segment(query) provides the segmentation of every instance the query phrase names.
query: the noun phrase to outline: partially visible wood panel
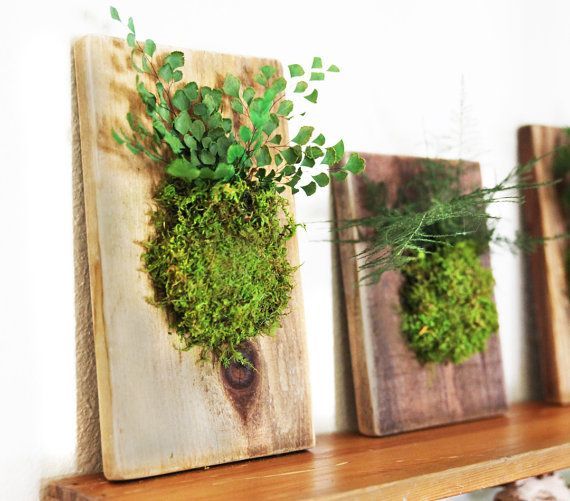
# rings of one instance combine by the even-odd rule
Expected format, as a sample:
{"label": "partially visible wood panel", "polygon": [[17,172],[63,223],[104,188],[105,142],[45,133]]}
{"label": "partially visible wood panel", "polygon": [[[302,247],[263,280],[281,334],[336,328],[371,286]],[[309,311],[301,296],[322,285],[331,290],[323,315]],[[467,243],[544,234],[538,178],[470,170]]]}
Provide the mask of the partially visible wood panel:
{"label": "partially visible wood panel", "polygon": [[[565,254],[568,244],[567,240],[561,239],[547,242],[530,255],[530,269],[532,280],[532,295],[533,307],[541,341],[541,365],[545,390],[545,399],[550,402],[566,404],[570,404],[570,299],[566,277]],[[532,237],[550,237],[563,234],[569,231],[555,186],[551,185],[535,190],[528,190],[525,194],[525,202],[523,209],[525,224]],[[564,134],[562,129],[542,126],[527,126],[520,129],[518,134],[519,152],[519,161],[524,164],[535,158],[544,157],[535,164],[531,172],[532,181],[543,183],[553,182],[553,150],[564,143]]]}
{"label": "partially visible wood panel", "polygon": [[90,475],[56,481],[49,488],[49,494],[60,501],[133,500],[227,500],[306,499],[435,500],[505,483],[531,476],[570,467],[570,408],[550,407],[534,404],[525,404],[513,407],[506,416],[382,438],[369,438],[354,434],[332,434],[318,437],[318,444],[312,451],[189,472],[140,481],[116,483],[107,482],[101,475]]}
{"label": "partially visible wood panel", "polygon": [[[499,340],[497,334],[490,339],[485,352],[474,356],[462,364],[437,364],[422,365],[408,346],[400,327],[400,288],[404,282],[399,272],[386,272],[375,285],[358,285],[363,275],[354,256],[365,249],[363,244],[340,243],[340,250],[344,289],[347,308],[349,334],[359,429],[366,435],[383,435],[499,414],[506,408]],[[386,183],[388,203],[393,204],[400,186],[420,172],[423,161],[418,158],[364,154],[367,163],[366,176],[373,181]],[[337,224],[369,215],[365,208],[365,180],[363,176],[349,178],[345,183],[333,183]],[[464,163],[462,182],[464,189],[481,186],[479,164]],[[342,231],[339,239],[348,241],[357,239],[356,228]],[[483,257],[484,263],[489,267],[489,255]]]}
{"label": "partially visible wood panel", "polygon": [[[148,215],[154,191],[162,176],[162,168],[142,156],[136,157],[112,141],[111,129],[124,127],[126,111],[144,113],[134,87],[135,75],[129,64],[129,49],[123,41],[102,37],[86,37],[76,43],[75,54],[84,182],[88,248],[98,381],[104,475],[111,479],[135,478],[306,448],[315,444],[312,427],[302,295],[299,285],[294,288],[288,314],[282,318],[282,327],[274,337],[264,337],[250,343],[247,349],[256,371],[235,367],[225,370],[211,364],[199,364],[197,349],[182,354],[174,349],[164,312],[149,304],[146,299],[153,296],[151,284],[141,265],[141,247],[137,242],[146,240],[151,232]],[[220,86],[229,71],[249,83],[262,65],[278,65],[276,61],[185,50],[184,78],[209,86]],[[289,241],[289,256],[294,266],[298,264],[297,241]],[[288,136],[284,127],[281,135]]]}

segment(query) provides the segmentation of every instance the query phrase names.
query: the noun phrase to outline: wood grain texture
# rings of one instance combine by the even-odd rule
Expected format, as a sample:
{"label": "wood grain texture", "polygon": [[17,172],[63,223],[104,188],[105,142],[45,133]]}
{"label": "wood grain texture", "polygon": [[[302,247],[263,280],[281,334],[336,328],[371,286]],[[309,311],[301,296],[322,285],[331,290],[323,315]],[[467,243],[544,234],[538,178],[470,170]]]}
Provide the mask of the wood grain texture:
{"label": "wood grain texture", "polygon": [[[246,373],[236,366],[224,371],[210,364],[199,365],[197,349],[183,354],[173,348],[164,313],[145,300],[152,295],[152,287],[141,265],[139,243],[150,235],[148,212],[152,205],[152,194],[161,178],[161,168],[141,156],[135,157],[127,150],[116,145],[110,135],[111,128],[123,127],[127,111],[141,110],[134,86],[135,75],[129,64],[129,49],[123,41],[102,37],[85,37],[75,44],[75,57],[80,123],[88,250],[97,368],[104,475],[110,479],[130,479],[307,448],[314,445],[310,403],[302,295],[299,285],[295,287],[287,314],[275,337],[264,337],[249,343],[247,350],[258,371]],[[229,71],[248,83],[263,64],[279,65],[276,61],[185,50],[184,79],[197,81],[201,85],[220,86]],[[289,256],[294,265],[298,264],[297,241],[289,241]]]}
{"label": "wood grain texture", "polygon": [[[341,263],[347,311],[350,346],[359,429],[363,434],[378,436],[499,414],[506,408],[499,340],[496,335],[490,339],[485,352],[474,356],[462,364],[437,364],[422,365],[408,346],[400,328],[400,288],[404,281],[400,272],[386,272],[377,284],[358,286],[362,276],[354,256],[364,249],[362,244],[342,243],[340,247]],[[388,203],[393,205],[400,185],[421,171],[422,163],[419,158],[364,154],[367,163],[366,176],[376,182],[385,181],[388,192]],[[364,208],[364,176],[348,178],[346,183],[333,183],[337,223],[369,215]],[[465,189],[480,186],[479,164],[466,163],[461,183]],[[340,233],[340,240],[353,240],[357,238],[356,227]],[[489,255],[483,257],[483,263],[489,266]]]}
{"label": "wood grain texture", "polygon": [[[541,342],[541,366],[546,400],[555,403],[570,404],[570,299],[565,273],[564,257],[568,243],[564,240],[553,240],[546,243],[530,255],[531,290],[534,313]],[[525,194],[523,213],[526,229],[533,237],[548,237],[562,234],[568,231],[555,186],[546,186],[536,190],[528,190]],[[518,134],[519,152],[519,162],[525,163],[535,158],[546,156],[536,163],[531,172],[532,180],[540,183],[553,181],[552,161],[554,156],[547,154],[563,144],[564,134],[562,129],[542,126],[528,126],[520,129]]]}
{"label": "wood grain texture", "polygon": [[504,416],[388,437],[372,438],[354,434],[333,434],[318,437],[317,446],[311,451],[188,472],[140,481],[118,483],[106,482],[102,475],[81,476],[54,482],[48,490],[52,498],[64,501],[88,501],[118,499],[135,501],[166,499],[170,501],[187,500],[309,499],[432,500],[455,495],[565,468],[570,466],[570,408],[550,407],[540,404],[516,405]]}

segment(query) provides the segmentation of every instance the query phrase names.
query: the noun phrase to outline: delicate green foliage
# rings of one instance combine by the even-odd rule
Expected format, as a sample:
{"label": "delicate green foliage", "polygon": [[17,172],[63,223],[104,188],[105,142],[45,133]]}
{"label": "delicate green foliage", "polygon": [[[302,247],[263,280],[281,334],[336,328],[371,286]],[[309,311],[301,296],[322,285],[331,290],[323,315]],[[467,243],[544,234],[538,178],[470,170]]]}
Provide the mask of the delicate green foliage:
{"label": "delicate green foliage", "polygon": [[261,73],[268,79],[272,78],[275,74],[276,73],[276,69],[275,67],[266,65],[266,66],[261,67]]}
{"label": "delicate green foliage", "polygon": [[272,159],[267,146],[263,146],[263,147],[259,149],[256,155],[257,166],[260,167],[268,166],[272,163]]}
{"label": "delicate green foliage", "polygon": [[310,101],[308,102],[316,103],[318,98],[318,91],[317,89],[313,89],[313,91],[309,94],[305,96],[304,96],[306,100]]}
{"label": "delicate green foliage", "polygon": [[187,94],[182,90],[176,90],[172,99],[172,104],[180,111],[185,111],[189,108],[191,101],[187,96]]}
{"label": "delicate green foliage", "polygon": [[365,166],[365,162],[361,157],[354,153],[352,153],[346,163],[344,169],[354,174],[359,174],[364,170]]}
{"label": "delicate green foliage", "polygon": [[185,109],[175,118],[174,123],[175,128],[180,134],[185,135],[190,129],[192,125],[192,121],[188,113]]}
{"label": "delicate green foliage", "polygon": [[[334,173],[336,179],[343,179],[348,172],[359,173],[365,164],[361,158],[351,158],[344,169],[338,166],[343,157],[344,147],[342,140],[333,146],[326,146],[324,134],[320,134],[310,143],[315,129],[311,126],[302,126],[292,140],[293,146],[283,144],[278,129],[281,123],[292,118],[294,102],[285,98],[287,82],[272,65],[263,66],[254,79],[262,87],[261,91],[251,86],[244,86],[238,77],[227,74],[221,90],[199,86],[194,82],[176,85],[183,78],[184,54],[174,50],[159,61],[155,61],[156,44],[148,38],[142,45],[134,39],[134,25],[131,20],[129,24],[128,44],[133,48],[132,55],[133,67],[140,73],[148,73],[155,81],[155,93],[145,86],[142,79],[137,79],[137,90],[153,129],[137,128],[131,138],[114,133],[115,140],[137,154],[142,152],[151,158],[168,166],[167,173],[190,182],[230,182],[241,179],[251,183],[258,182],[264,186],[289,187],[295,194],[305,168],[315,169],[318,160],[325,169],[321,176],[314,172],[316,183],[305,185],[302,190],[310,196],[316,186],[326,186],[325,181]],[[233,130],[232,120],[223,116],[224,94],[228,99],[231,110],[240,117],[241,124],[236,135]],[[301,65],[293,64],[288,67],[292,78],[302,77],[306,72]],[[297,81],[294,92],[301,93],[307,90],[307,81]],[[318,90],[314,89],[303,97],[310,102],[317,102]],[[311,71],[311,80],[324,80],[323,71]],[[230,165],[231,169],[224,167],[224,175],[215,176],[216,168],[219,164]],[[322,68],[322,58],[314,58],[312,69]],[[172,164],[177,157],[183,161]]]}
{"label": "delicate green foliage", "polygon": [[328,185],[329,183],[329,176],[325,173],[320,173],[312,177],[318,185],[320,187],[324,187]]}
{"label": "delicate green foliage", "polygon": [[288,100],[283,100],[279,105],[278,109],[276,113],[281,116],[286,116],[290,115],[292,111],[294,106],[292,101]]}
{"label": "delicate green foliage", "polygon": [[460,363],[486,348],[487,340],[498,330],[498,318],[493,296],[493,288],[494,282],[491,270],[481,264],[475,243],[467,239],[452,246],[443,246],[433,253],[419,255],[418,259],[405,265],[402,270],[405,280],[402,290],[402,330],[411,347],[422,362],[442,363],[447,362]]}
{"label": "delicate green foliage", "polygon": [[338,171],[335,171],[331,172],[331,177],[336,180],[339,181],[344,181],[346,178],[348,174],[346,171],[342,170]]}
{"label": "delicate green foliage", "polygon": [[238,98],[239,98],[239,93],[241,84],[238,78],[230,74],[228,74],[225,79],[223,86],[223,90],[225,94]]}
{"label": "delicate green foliage", "polygon": [[308,126],[302,126],[297,134],[292,140],[292,142],[293,142],[300,145],[304,145],[308,143],[314,130],[314,127]]}
{"label": "delicate green foliage", "polygon": [[182,67],[184,64],[184,54],[180,51],[174,51],[167,55],[164,61],[164,64],[168,64],[173,70],[177,68]]}
{"label": "delicate green foliage", "polygon": [[126,141],[122,138],[120,136],[113,128],[112,133],[112,135],[114,139],[119,145],[123,145],[125,142]]}
{"label": "delicate green foliage", "polygon": [[[215,184],[206,189],[180,181],[167,182],[156,194],[157,207],[152,216],[157,233],[145,244],[144,265],[152,280],[156,293],[153,303],[164,308],[181,350],[200,347],[203,359],[213,357],[225,366],[233,362],[247,363],[240,352],[240,344],[255,336],[273,334],[286,310],[293,285],[294,268],[290,265],[287,255],[287,241],[294,235],[295,225],[286,208],[286,201],[274,191],[251,186],[242,181],[231,184]],[[282,224],[280,216],[285,216]]]}
{"label": "delicate green foliage", "polygon": [[241,158],[245,152],[245,148],[242,145],[238,144],[232,144],[229,148],[227,154],[227,161],[231,163],[233,163],[237,160]]}
{"label": "delicate green foliage", "polygon": [[112,19],[116,20],[120,22],[121,20],[118,12],[116,8],[112,6],[110,8],[110,14],[112,18]]}
{"label": "delicate green foliage", "polygon": [[245,143],[247,143],[251,140],[253,135],[252,131],[249,127],[242,125],[239,130],[239,136],[241,140]]}
{"label": "delicate green foliage", "polygon": [[144,48],[144,52],[147,56],[151,57],[153,56],[156,49],[155,41],[148,39],[145,41]]}
{"label": "delicate green foliage", "polygon": [[294,90],[295,93],[301,93],[305,91],[308,87],[308,86],[307,82],[303,81],[298,81]]}
{"label": "delicate green foliage", "polygon": [[315,182],[312,181],[306,185],[301,187],[308,197],[312,195],[316,192],[317,186]]}
{"label": "delicate green foliage", "polygon": [[305,73],[304,69],[298,64],[292,64],[288,66],[291,78],[303,76]]}
{"label": "delicate green foliage", "polygon": [[180,178],[190,182],[196,179],[200,176],[200,170],[194,166],[184,158],[176,158],[166,167],[166,172],[172,176]]}
{"label": "delicate green foliage", "polygon": [[237,113],[242,114],[244,113],[244,109],[241,100],[237,98],[234,98],[230,100],[232,110],[236,111]]}
{"label": "delicate green foliage", "polygon": [[247,87],[243,92],[243,98],[247,105],[249,105],[254,97],[255,95],[255,90],[251,87]]}
{"label": "delicate green foliage", "polygon": [[493,229],[486,224],[494,219],[486,210],[488,204],[505,202],[522,203],[522,198],[516,190],[537,188],[543,185],[525,181],[524,177],[537,160],[516,167],[499,183],[493,187],[476,189],[468,193],[462,193],[458,182],[462,166],[451,169],[443,163],[425,160],[425,175],[416,176],[401,188],[395,208],[386,205],[386,186],[382,183],[367,182],[368,197],[367,206],[371,215],[365,218],[344,222],[339,229],[351,227],[368,227],[371,231],[366,237],[361,232],[361,239],[367,245],[358,256],[361,269],[366,272],[363,277],[364,282],[376,282],[385,271],[401,269],[405,265],[417,259],[422,252],[430,252],[444,243],[450,244],[467,239],[475,241],[480,252],[486,250],[490,241],[494,240],[519,247],[526,241],[521,239],[513,241],[496,237]]}
{"label": "delicate green foliage", "polygon": [[324,145],[326,140],[323,134],[319,134],[313,141],[313,143],[319,146],[323,146]]}

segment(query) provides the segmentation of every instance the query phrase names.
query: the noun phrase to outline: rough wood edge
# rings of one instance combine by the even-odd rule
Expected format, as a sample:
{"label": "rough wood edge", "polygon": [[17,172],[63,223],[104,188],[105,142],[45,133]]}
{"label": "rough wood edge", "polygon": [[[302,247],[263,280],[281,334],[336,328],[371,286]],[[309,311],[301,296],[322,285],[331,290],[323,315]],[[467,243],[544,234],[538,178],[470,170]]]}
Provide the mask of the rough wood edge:
{"label": "rough wood edge", "polygon": [[[360,303],[360,295],[358,281],[356,266],[346,266],[342,264],[354,258],[351,246],[343,245],[342,241],[357,239],[357,228],[349,228],[338,232],[338,238],[340,242],[336,244],[339,250],[341,274],[344,294],[341,300],[345,301],[347,318],[353,320],[347,322],[352,371],[359,376],[353,378],[358,428],[361,433],[370,436],[378,435],[380,431],[374,418],[374,411],[370,412],[374,401],[372,397],[371,383],[372,379],[366,363],[358,354],[367,352]],[[345,204],[353,207],[354,201],[354,196],[351,183],[332,180],[333,201],[335,214],[335,228],[340,229],[341,213],[340,205]],[[347,293],[349,288],[354,289],[353,293]],[[351,208],[351,213],[355,212]]]}
{"label": "rough wood edge", "polygon": [[88,113],[84,106],[89,100],[93,84],[91,71],[92,65],[87,62],[91,59],[90,44],[95,38],[90,36],[86,36],[77,40],[74,44],[74,52],[78,107],[81,138],[81,156],[84,190],[84,197],[90,283],[91,303],[93,315],[93,327],[96,358],[98,396],[103,468],[109,479],[118,475],[117,466],[112,453],[113,441],[112,395],[103,304],[103,290],[97,211],[95,176],[92,169],[97,153],[91,142],[84,139],[95,135]]}
{"label": "rough wood edge", "polygon": [[[553,277],[551,269],[559,259],[557,255],[563,243],[553,241],[540,246],[530,257],[530,269],[532,280],[533,309],[540,338],[541,371],[546,401],[561,404],[570,404],[570,369],[568,365],[570,345],[570,306],[564,283],[560,284],[560,279]],[[526,190],[525,195],[525,203],[523,207],[523,216],[525,225],[532,236],[544,237],[552,234],[552,227],[560,226],[561,209],[553,186],[546,186],[537,190]],[[560,128],[532,125],[518,128],[518,148],[519,162],[523,164],[546,154],[554,148],[561,132]],[[547,156],[537,162],[530,172],[532,182],[549,182],[553,180],[551,166],[553,157]]]}

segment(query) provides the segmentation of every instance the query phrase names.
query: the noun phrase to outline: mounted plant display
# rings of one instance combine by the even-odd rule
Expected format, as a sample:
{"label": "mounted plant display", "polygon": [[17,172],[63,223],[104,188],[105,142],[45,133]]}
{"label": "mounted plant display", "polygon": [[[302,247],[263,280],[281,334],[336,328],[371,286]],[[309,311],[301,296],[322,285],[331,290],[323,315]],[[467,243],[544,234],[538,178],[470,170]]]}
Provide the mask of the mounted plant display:
{"label": "mounted plant display", "polygon": [[[133,20],[129,19],[127,40],[136,72],[150,76],[152,87],[137,77],[136,90],[146,112],[144,118],[128,113],[126,119],[131,131],[112,130],[115,140],[135,154],[145,154],[168,174],[154,195],[156,207],[152,217],[155,233],[144,244],[143,262],[155,288],[154,304],[165,309],[181,350],[200,347],[203,358],[212,355],[226,367],[233,362],[251,364],[239,349],[245,340],[261,335],[274,333],[286,311],[293,286],[295,269],[288,261],[286,243],[295,234],[296,224],[281,194],[289,187],[293,194],[301,190],[309,196],[329,184],[330,177],[343,181],[348,173],[360,173],[364,168],[364,160],[354,154],[340,167],[344,152],[343,140],[327,147],[325,136],[304,124],[289,142],[279,129],[281,124],[293,118],[295,106],[287,97],[287,88],[311,105],[317,102],[318,91],[313,84],[324,80],[326,74],[340,71],[334,64],[324,68],[321,58],[315,57],[308,72],[299,64],[289,64],[290,82],[281,76],[275,66],[265,64],[254,77],[255,85],[245,85],[232,73],[225,75],[220,89],[183,81],[184,53],[175,50],[160,58],[155,57],[156,45],[154,41],[137,42]],[[112,18],[121,21],[117,9],[111,8]]]}
{"label": "mounted plant display", "polygon": [[[507,241],[494,232],[491,216],[485,210],[490,203],[521,201],[516,189],[534,185],[519,179],[532,165],[517,167],[502,182],[491,188],[481,188],[479,164],[460,161],[455,162],[396,156],[366,155],[367,174],[346,184],[334,183],[334,191],[344,292],[347,305],[349,335],[360,432],[370,435],[382,435],[502,413],[506,407],[498,336],[498,318],[493,296],[494,281],[489,264],[489,244],[493,241]],[[521,238],[508,244],[519,247],[527,244],[529,239]]]}
{"label": "mounted plant display", "polygon": [[[138,42],[133,21],[129,18],[127,40],[93,36],[80,39],[74,47],[80,129],[87,246],[97,370],[104,474],[110,479],[136,478],[237,460],[304,449],[314,445],[302,295],[299,284],[299,267],[292,193],[309,196],[335,178],[340,180],[365,168],[363,159],[354,154],[347,164],[338,164],[345,152],[342,141],[329,142],[311,126],[302,124],[289,141],[287,122],[318,101],[318,85],[339,69],[314,57],[310,69],[293,64],[286,69],[289,78],[285,79],[278,61],[197,51],[164,49],[151,40]],[[112,18],[120,20],[119,12],[111,8]]]}
{"label": "mounted plant display", "polygon": [[[570,404],[570,245],[567,238],[555,238],[548,241],[529,256],[532,306],[530,310],[534,315],[535,324],[540,337],[542,378],[546,400],[556,403]],[[527,202],[523,207],[524,220],[528,231],[533,237],[546,239],[555,236],[568,236],[570,232],[570,144],[567,130],[553,127],[537,126],[528,126],[519,129],[519,160],[525,162],[534,158],[539,159],[531,174],[534,181],[541,183],[553,183],[538,191],[531,190],[526,194]]]}
{"label": "mounted plant display", "polygon": [[[462,196],[463,162],[453,167],[440,161],[423,160],[421,169],[411,178],[402,182],[398,188],[396,200],[389,204],[387,199],[388,187],[385,181],[375,182],[365,177],[365,208],[371,215],[348,222],[348,226],[368,228],[373,233],[361,234],[362,241],[367,245],[362,257],[362,269],[367,271],[364,281],[379,280],[383,272],[390,268],[400,269],[404,280],[401,295],[402,332],[421,362],[459,363],[484,350],[488,339],[498,330],[498,318],[493,296],[494,281],[490,269],[482,265],[480,257],[487,252],[494,233],[487,224],[486,207],[496,193],[502,193],[512,186],[507,180],[488,193],[482,190],[471,191],[467,196]],[[408,222],[417,225],[411,235],[406,228]],[[389,242],[401,242],[399,248],[390,247]]]}

